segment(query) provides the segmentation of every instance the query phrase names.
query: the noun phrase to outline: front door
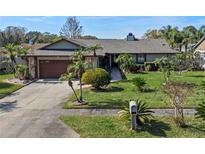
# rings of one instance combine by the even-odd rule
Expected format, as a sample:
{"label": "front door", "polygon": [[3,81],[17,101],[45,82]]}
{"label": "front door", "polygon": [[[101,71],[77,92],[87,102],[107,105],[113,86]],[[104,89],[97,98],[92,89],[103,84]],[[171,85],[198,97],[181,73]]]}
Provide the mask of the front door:
{"label": "front door", "polygon": [[111,54],[111,66],[114,67],[118,67],[118,62],[117,64],[116,60],[118,56],[118,55],[113,54],[112,56]]}

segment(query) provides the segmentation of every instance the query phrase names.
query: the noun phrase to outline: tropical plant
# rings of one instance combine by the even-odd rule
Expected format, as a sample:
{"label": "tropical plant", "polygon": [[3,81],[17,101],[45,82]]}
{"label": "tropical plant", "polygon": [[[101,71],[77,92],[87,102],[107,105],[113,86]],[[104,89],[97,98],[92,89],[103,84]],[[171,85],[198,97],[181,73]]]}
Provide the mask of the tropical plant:
{"label": "tropical plant", "polygon": [[[136,101],[137,108],[136,119],[137,124],[140,126],[147,122],[149,122],[150,118],[153,118],[152,112],[153,114],[154,112],[150,110],[147,104],[138,99]],[[119,115],[120,120],[126,121],[130,121],[131,119],[129,108],[129,104],[126,104],[128,105],[124,107],[124,109],[118,112],[118,117]]]}
{"label": "tropical plant", "polygon": [[159,59],[158,58],[155,62],[157,66],[158,65],[159,66],[159,70],[163,72],[164,79],[165,83],[168,82],[171,75],[172,70],[173,72],[173,68],[174,64],[173,66],[173,61],[172,57],[163,57]]}
{"label": "tropical plant", "polygon": [[2,51],[3,54],[4,52],[4,56],[7,57],[5,61],[7,63],[11,63],[12,68],[15,75],[15,76],[19,77],[17,70],[17,63],[16,58],[19,57],[24,57],[27,53],[29,50],[30,49],[23,48],[18,45],[11,44],[7,44],[6,46],[2,48],[3,53]]}
{"label": "tropical plant", "polygon": [[73,80],[72,82],[73,78],[73,74],[71,73],[64,73],[66,74],[62,74],[60,78],[59,79],[59,80],[64,81],[68,81],[68,84],[71,88],[75,96],[77,101],[80,102],[80,100],[77,95],[74,89],[73,84]]}
{"label": "tropical plant", "polygon": [[91,84],[95,89],[99,89],[106,86],[110,83],[110,74],[105,70],[101,68],[98,68],[94,69],[90,69],[85,71],[85,73],[83,73],[82,80],[83,83],[87,84]]}
{"label": "tropical plant", "polygon": [[[73,60],[73,64],[68,66],[67,72],[66,74],[62,74],[62,77],[61,75],[60,80],[64,80],[68,81],[69,86],[71,87],[74,93],[78,103],[84,103],[83,97],[82,84],[82,75],[85,70],[87,66],[87,64],[84,59],[84,53],[86,50],[82,48],[80,50],[76,51],[72,58]],[[72,81],[74,77],[77,77],[79,80],[80,90],[80,94],[79,99],[73,87],[73,83]]]}
{"label": "tropical plant", "polygon": [[201,85],[203,88],[204,90],[205,88],[205,80],[203,80],[201,84]]}
{"label": "tropical plant", "polygon": [[120,67],[124,73],[126,73],[130,72],[130,68],[135,65],[135,61],[133,57],[128,54],[121,54],[117,57],[116,62],[119,63]]}
{"label": "tropical plant", "polygon": [[165,93],[166,94],[168,95],[170,99],[170,103],[174,106],[175,114],[175,123],[178,125],[176,126],[182,127],[186,126],[184,118],[183,109],[184,103],[188,96],[190,96],[192,93],[194,85],[189,83],[184,83],[174,82],[169,81],[164,85],[163,89]]}
{"label": "tropical plant", "polygon": [[196,111],[197,111],[195,115],[197,119],[198,118],[203,118],[201,119],[205,120],[205,101],[201,102],[203,103],[200,103],[196,109]]}
{"label": "tropical plant", "polygon": [[70,70],[73,70],[73,74],[76,74],[79,80],[80,90],[80,92],[79,103],[83,103],[83,99],[82,84],[82,75],[87,67],[87,64],[84,59],[84,54],[86,50],[81,48],[80,50],[76,52],[73,56],[73,65],[68,66],[72,69]]}
{"label": "tropical plant", "polygon": [[25,65],[20,64],[16,66],[16,74],[18,77],[18,78],[22,80],[25,79],[26,75],[26,69],[27,69],[26,65]]}
{"label": "tropical plant", "polygon": [[144,78],[138,77],[136,77],[132,79],[133,84],[135,85],[140,92],[143,92],[145,87],[144,87],[146,84],[146,80]]}
{"label": "tropical plant", "polygon": [[102,50],[103,49],[101,45],[100,44],[96,44],[96,45],[88,47],[86,50],[93,53],[92,62],[93,62],[92,66],[93,64],[92,68],[96,68],[97,66],[97,62],[96,51],[98,50]]}
{"label": "tropical plant", "polygon": [[146,31],[143,37],[143,38],[148,39],[157,39],[162,37],[161,33],[156,29],[150,29]]}

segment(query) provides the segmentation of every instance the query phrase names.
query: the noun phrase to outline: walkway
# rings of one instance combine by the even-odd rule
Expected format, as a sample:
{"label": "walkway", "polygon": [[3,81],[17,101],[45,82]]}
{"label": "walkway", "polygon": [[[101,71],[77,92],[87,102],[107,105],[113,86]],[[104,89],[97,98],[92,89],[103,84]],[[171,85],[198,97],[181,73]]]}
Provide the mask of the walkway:
{"label": "walkway", "polygon": [[113,67],[111,71],[111,81],[117,81],[122,80],[122,77],[120,72],[118,68],[117,67]]}

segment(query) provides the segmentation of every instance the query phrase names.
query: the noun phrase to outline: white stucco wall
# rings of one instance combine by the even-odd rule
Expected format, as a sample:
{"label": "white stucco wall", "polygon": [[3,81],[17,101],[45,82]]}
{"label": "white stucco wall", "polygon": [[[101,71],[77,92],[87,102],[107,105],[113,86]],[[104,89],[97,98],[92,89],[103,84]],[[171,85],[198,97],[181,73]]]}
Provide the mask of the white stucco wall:
{"label": "white stucco wall", "polygon": [[200,60],[199,63],[200,63],[200,67],[203,69],[205,69],[205,52],[203,53],[201,53],[199,54],[200,58],[199,56]]}
{"label": "white stucco wall", "polygon": [[59,42],[58,42],[47,47],[44,49],[54,49],[52,50],[59,49],[63,49],[61,50],[66,49],[71,49],[76,50],[80,48],[80,47],[76,45],[71,43],[64,40],[63,40]]}

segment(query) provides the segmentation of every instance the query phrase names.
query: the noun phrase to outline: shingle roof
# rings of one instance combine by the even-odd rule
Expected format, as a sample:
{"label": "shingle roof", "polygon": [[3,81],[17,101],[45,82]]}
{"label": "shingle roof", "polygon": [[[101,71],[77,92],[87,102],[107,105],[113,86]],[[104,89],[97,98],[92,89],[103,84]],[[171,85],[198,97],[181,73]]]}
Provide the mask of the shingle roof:
{"label": "shingle roof", "polygon": [[[178,51],[171,49],[168,45],[164,39],[144,39],[133,41],[129,41],[121,39],[100,39],[92,40],[74,39],[70,39],[66,41],[72,42],[82,47],[82,46],[85,47],[93,46],[94,45],[99,44],[104,48],[97,51],[96,52],[97,55],[104,55],[107,53],[178,53]],[[75,51],[70,51],[64,50],[66,51],[60,50],[62,51],[56,50],[47,50],[40,48],[42,49],[34,50],[28,55],[42,56],[43,54],[44,56],[49,55],[53,56],[57,55],[64,56],[68,56],[72,55]],[[62,39],[65,40],[67,39]]]}
{"label": "shingle roof", "polygon": [[103,48],[103,52],[106,53],[177,53],[178,51],[171,49],[168,45],[164,39],[144,39],[136,41],[131,41],[116,39],[103,39],[89,40],[85,40],[79,39],[75,41],[77,41],[87,45],[87,46],[91,46],[96,44],[100,44]]}
{"label": "shingle roof", "polygon": [[[56,50],[32,50],[31,52],[26,55],[29,56],[69,56],[73,55],[76,51],[72,51]],[[93,56],[93,54],[91,53],[85,53],[86,56]],[[102,52],[97,55],[101,56],[100,55],[104,56],[104,53]]]}
{"label": "shingle roof", "polygon": [[49,44],[47,43],[39,43],[31,45],[31,44],[26,43],[22,43],[21,46],[24,48],[30,48],[34,50],[37,49],[41,48]]}

